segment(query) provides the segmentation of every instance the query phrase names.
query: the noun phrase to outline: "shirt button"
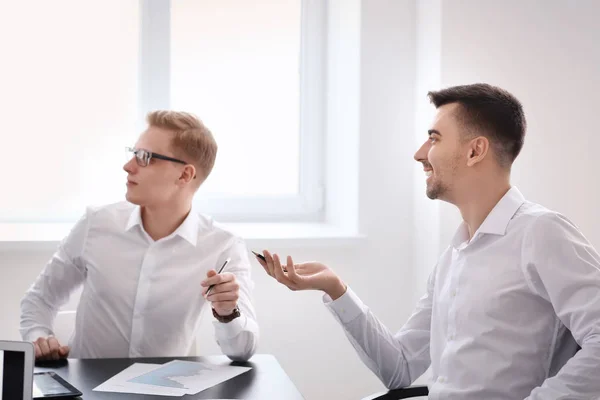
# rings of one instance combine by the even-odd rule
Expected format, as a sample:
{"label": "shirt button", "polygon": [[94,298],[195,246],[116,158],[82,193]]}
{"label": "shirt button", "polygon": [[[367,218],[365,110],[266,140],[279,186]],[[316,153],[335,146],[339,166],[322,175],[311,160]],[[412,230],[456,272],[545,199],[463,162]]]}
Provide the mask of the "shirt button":
{"label": "shirt button", "polygon": [[439,377],[438,378],[438,382],[442,383],[445,382],[445,378],[441,376]]}
{"label": "shirt button", "polygon": [[451,297],[455,297],[457,293],[457,290],[455,289],[453,290],[451,295],[453,296]]}

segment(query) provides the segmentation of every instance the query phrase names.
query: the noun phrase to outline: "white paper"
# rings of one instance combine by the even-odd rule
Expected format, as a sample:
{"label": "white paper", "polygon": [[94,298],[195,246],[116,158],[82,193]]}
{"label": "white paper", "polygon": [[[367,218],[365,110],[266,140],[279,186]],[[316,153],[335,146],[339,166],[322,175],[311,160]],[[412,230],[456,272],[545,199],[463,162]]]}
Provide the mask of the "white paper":
{"label": "white paper", "polygon": [[152,364],[136,363],[106,381],[92,390],[97,391],[123,393],[128,393],[143,394],[165,396],[182,396],[186,394],[186,390],[163,386],[156,386],[129,382],[130,379],[143,375],[162,366],[159,364]]}
{"label": "white paper", "polygon": [[182,390],[188,394],[194,394],[223,382],[250,370],[252,368],[226,365],[216,365],[205,363],[178,360],[174,360],[128,380],[128,383],[140,385],[149,385],[153,387],[163,387],[173,389]]}

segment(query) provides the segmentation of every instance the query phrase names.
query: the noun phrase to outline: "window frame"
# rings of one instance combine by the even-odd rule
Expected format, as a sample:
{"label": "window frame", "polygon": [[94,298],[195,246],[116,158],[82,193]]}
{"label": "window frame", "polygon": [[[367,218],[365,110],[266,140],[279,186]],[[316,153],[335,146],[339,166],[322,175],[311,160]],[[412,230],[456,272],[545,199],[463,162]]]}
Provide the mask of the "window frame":
{"label": "window frame", "polygon": [[[200,192],[194,198],[194,207],[222,222],[322,222],[325,217],[325,191],[324,156],[326,104],[325,100],[326,84],[326,2],[319,0],[301,0],[300,79],[299,119],[300,123],[299,140],[299,191],[298,195],[266,196],[231,196],[225,197]],[[145,115],[152,110],[170,108],[170,50],[171,0],[140,0],[140,36],[139,107],[138,124],[140,132],[145,128]],[[263,181],[257,176],[257,185]]]}

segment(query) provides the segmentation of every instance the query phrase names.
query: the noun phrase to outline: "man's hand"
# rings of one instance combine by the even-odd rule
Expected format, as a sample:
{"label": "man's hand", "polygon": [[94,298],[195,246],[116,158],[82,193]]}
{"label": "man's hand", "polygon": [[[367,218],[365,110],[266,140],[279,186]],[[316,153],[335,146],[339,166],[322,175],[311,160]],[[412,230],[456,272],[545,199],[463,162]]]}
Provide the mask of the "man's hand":
{"label": "man's hand", "polygon": [[[218,315],[225,316],[232,314],[237,304],[239,297],[239,284],[236,279],[236,276],[232,273],[227,273],[218,274],[214,269],[207,272],[207,277],[201,284],[203,288],[202,294],[212,305],[212,306]],[[208,289],[211,285],[215,285],[207,296],[206,293]]]}
{"label": "man's hand", "polygon": [[347,287],[337,275],[328,267],[322,263],[314,262],[309,262],[298,264],[294,264],[291,256],[287,256],[287,264],[283,267],[277,254],[272,256],[266,249],[263,254],[266,261],[257,258],[259,262],[268,274],[287,287],[292,290],[320,290],[325,292],[334,300],[343,295],[346,291]]}
{"label": "man's hand", "polygon": [[34,342],[35,352],[35,356],[36,360],[42,361],[51,360],[58,360],[62,358],[67,358],[70,350],[68,346],[61,346],[57,339],[54,337],[40,337]]}

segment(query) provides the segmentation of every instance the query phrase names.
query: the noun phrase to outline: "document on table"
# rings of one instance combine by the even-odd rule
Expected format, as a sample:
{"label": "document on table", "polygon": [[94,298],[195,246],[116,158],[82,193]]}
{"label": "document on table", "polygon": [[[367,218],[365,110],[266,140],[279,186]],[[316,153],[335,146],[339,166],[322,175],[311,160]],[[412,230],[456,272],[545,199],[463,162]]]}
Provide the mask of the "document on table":
{"label": "document on table", "polygon": [[126,369],[106,381],[92,390],[94,391],[143,394],[165,396],[182,396],[186,394],[186,391],[182,389],[172,388],[161,386],[151,386],[143,384],[136,384],[127,381],[144,374],[157,368],[160,367],[160,364],[155,364],[135,363]]}
{"label": "document on table", "polygon": [[108,380],[93,390],[98,391],[171,396],[182,396],[186,394],[194,394],[223,382],[250,370],[252,368],[224,365],[215,365],[197,362],[176,360],[161,365],[136,363]]}

